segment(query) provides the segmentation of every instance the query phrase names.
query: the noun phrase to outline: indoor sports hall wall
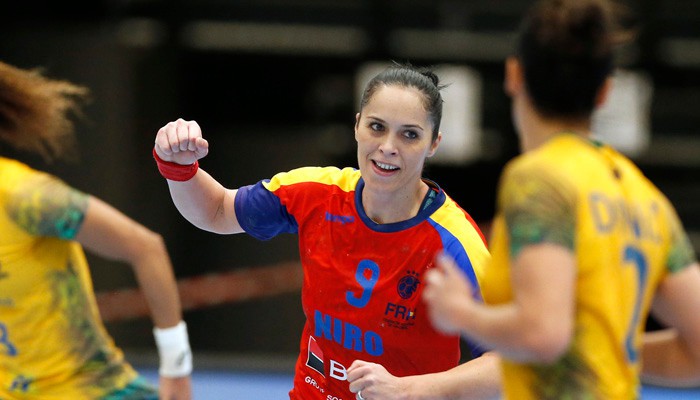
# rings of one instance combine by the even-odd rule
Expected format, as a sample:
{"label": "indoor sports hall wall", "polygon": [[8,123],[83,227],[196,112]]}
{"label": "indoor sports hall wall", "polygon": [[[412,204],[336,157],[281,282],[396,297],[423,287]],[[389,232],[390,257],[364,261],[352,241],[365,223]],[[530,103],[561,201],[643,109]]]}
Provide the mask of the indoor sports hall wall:
{"label": "indoor sports hall wall", "polygon": [[[222,237],[192,228],[177,212],[150,155],[155,132],[162,124],[179,117],[198,120],[211,144],[211,153],[200,165],[226,185],[236,186],[267,178],[273,173],[304,165],[356,165],[352,129],[357,106],[356,89],[359,71],[371,62],[410,61],[415,64],[465,67],[478,79],[464,90],[479,88],[474,107],[455,108],[477,121],[478,125],[464,135],[479,134],[468,159],[432,163],[425,174],[437,180],[487,231],[492,214],[496,180],[504,163],[519,150],[510,121],[509,103],[502,89],[503,58],[509,53],[514,26],[528,0],[353,1],[255,0],[103,1],[81,2],[18,1],[14,12],[0,14],[0,58],[21,67],[43,67],[47,74],[90,86],[93,94],[86,121],[79,124],[80,159],[77,163],[49,165],[19,153],[17,157],[62,176],[70,183],[108,201],[164,236],[183,286],[193,350],[212,353],[294,355],[303,320],[293,263],[297,261],[295,237],[287,236],[262,243],[246,236]],[[649,103],[635,101],[624,120],[604,121],[622,131],[637,125],[644,136],[627,138],[633,158],[673,201],[691,233],[696,250],[700,250],[700,39],[700,2],[689,0],[634,1],[637,19],[643,26],[637,45],[624,50],[620,63],[638,79],[623,94],[637,100],[649,95]],[[120,345],[128,349],[152,349],[151,323],[138,309],[138,293],[124,294],[119,307],[130,312],[110,314],[108,326]],[[96,288],[112,301],[120,300],[112,292],[134,287],[129,267],[91,257]],[[272,279],[287,278],[264,288],[255,287],[256,277]]]}

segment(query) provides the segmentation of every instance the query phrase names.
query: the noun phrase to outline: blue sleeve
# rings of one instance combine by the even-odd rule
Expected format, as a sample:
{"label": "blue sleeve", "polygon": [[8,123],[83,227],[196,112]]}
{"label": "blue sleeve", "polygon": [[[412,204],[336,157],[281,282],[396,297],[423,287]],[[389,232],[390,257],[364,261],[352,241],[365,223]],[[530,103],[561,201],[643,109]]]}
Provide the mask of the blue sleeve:
{"label": "blue sleeve", "polygon": [[[444,250],[449,256],[453,258],[458,266],[467,277],[469,280],[473,291],[472,296],[478,301],[483,302],[483,300],[478,280],[474,271],[472,263],[466,250],[458,240],[450,238],[450,240],[447,239],[447,235],[443,234],[444,242]],[[473,359],[490,350],[478,343],[464,338],[464,340],[470,351]]]}
{"label": "blue sleeve", "polygon": [[[473,291],[472,296],[478,301],[483,302],[483,300],[477,279],[470,259],[465,249],[459,242],[455,240],[448,243],[444,250],[448,254],[455,260],[458,266],[468,278],[470,282]],[[465,338],[463,338],[471,353],[472,359],[480,356],[488,350],[479,343]]]}
{"label": "blue sleeve", "polygon": [[434,227],[440,236],[442,243],[444,252],[451,257],[462,271],[468,278],[473,289],[473,297],[483,302],[480,287],[471,261],[466,249],[459,240],[455,237],[453,233],[441,225],[430,219],[430,224]]}
{"label": "blue sleeve", "polygon": [[246,233],[260,240],[268,240],[281,233],[297,233],[298,229],[298,225],[294,217],[288,213],[287,209],[276,195],[270,191],[263,185],[263,181],[259,181],[258,183],[242,187],[238,189],[235,199],[235,207],[236,217],[240,225]]}
{"label": "blue sleeve", "polygon": [[445,243],[444,251],[455,261],[459,268],[468,278],[473,291],[473,297],[483,302],[480,287],[473,266],[465,248],[456,239]]}

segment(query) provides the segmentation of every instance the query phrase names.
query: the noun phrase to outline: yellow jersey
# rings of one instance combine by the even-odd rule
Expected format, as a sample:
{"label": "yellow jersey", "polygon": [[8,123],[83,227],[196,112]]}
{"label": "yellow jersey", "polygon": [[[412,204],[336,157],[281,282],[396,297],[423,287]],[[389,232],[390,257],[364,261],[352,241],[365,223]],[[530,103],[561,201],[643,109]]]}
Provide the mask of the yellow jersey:
{"label": "yellow jersey", "polygon": [[625,157],[611,148],[574,134],[559,134],[533,151],[523,154],[507,164],[499,183],[497,210],[491,240],[492,264],[485,269],[482,289],[485,301],[494,304],[510,302],[513,298],[510,274],[510,263],[524,246],[546,242],[561,245],[571,250],[576,259],[575,310],[575,336],[566,354],[552,365],[524,364],[503,360],[504,395],[508,399],[634,399],[639,397],[640,346],[650,305],[657,286],[664,276],[684,268],[694,262],[695,254],[673,207],[664,195]]}
{"label": "yellow jersey", "polygon": [[124,388],[137,377],[136,372],[124,361],[123,354],[114,344],[101,322],[95,300],[88,266],[81,245],[73,239],[80,227],[88,201],[87,195],[71,188],[55,177],[32,169],[20,162],[0,157],[0,399],[66,400],[97,399]]}

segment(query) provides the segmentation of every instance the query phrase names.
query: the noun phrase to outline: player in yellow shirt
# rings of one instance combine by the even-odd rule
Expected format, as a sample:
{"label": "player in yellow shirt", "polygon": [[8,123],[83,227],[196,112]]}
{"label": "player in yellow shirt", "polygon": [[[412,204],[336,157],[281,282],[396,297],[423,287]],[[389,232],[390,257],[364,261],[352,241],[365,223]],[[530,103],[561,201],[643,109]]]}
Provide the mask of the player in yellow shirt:
{"label": "player in yellow shirt", "polygon": [[[0,400],[52,400],[135,399],[187,400],[191,398],[190,376],[191,362],[190,350],[171,264],[162,238],[97,198],[72,188],[59,179],[15,160],[0,156]],[[87,93],[86,89],[67,82],[49,79],[36,72],[0,63],[0,138],[19,149],[33,151],[49,158],[61,157],[69,148],[73,134],[70,113],[79,111],[80,101]],[[154,331],[161,358],[161,377],[158,389],[138,376],[115,345],[101,321],[95,300],[90,274],[83,247],[101,256],[130,264],[147,299],[155,325]]]}
{"label": "player in yellow shirt", "polygon": [[[519,39],[518,55],[507,60],[505,87],[513,102],[513,115],[523,154],[506,165],[499,187],[497,210],[491,240],[492,264],[486,267],[482,287],[486,306],[469,300],[469,286],[447,257],[440,257],[437,268],[428,273],[425,297],[434,323],[446,332],[460,332],[503,354],[504,396],[508,399],[638,399],[643,359],[644,375],[658,383],[677,386],[700,383],[700,270],[689,240],[671,204],[629,159],[591,137],[591,115],[596,106],[602,104],[609,89],[616,31],[611,5],[601,0],[543,0],[536,3],[526,17]],[[643,336],[646,318],[650,311],[672,329]]]}

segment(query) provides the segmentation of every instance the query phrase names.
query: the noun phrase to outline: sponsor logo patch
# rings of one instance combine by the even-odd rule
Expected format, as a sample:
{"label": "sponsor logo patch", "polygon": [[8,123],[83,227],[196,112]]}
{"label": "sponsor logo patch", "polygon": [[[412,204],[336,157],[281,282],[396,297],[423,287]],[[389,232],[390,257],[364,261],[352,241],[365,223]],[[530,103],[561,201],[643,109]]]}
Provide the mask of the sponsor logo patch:
{"label": "sponsor logo patch", "polygon": [[310,336],[308,346],[308,355],[306,365],[312,369],[325,376],[324,360],[323,353],[320,347],[316,341],[314,337]]}

